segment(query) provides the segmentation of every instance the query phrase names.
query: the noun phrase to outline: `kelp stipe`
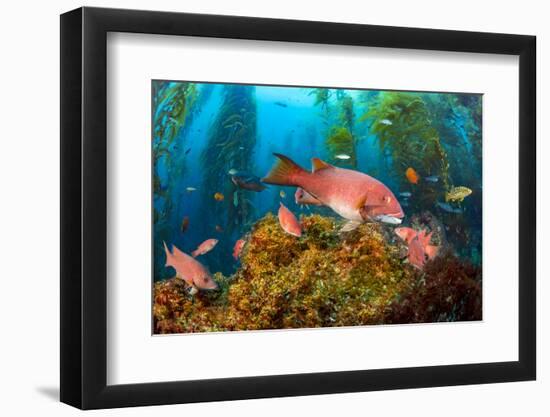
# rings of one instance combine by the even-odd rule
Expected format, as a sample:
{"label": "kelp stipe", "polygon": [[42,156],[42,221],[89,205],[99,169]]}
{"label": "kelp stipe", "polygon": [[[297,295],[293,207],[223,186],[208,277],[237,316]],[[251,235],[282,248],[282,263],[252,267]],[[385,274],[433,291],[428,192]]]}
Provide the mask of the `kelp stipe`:
{"label": "kelp stipe", "polygon": [[156,236],[154,248],[155,254],[154,271],[161,275],[164,269],[162,259],[163,250],[160,244],[162,240],[173,241],[174,233],[178,232],[171,227],[174,214],[174,202],[179,198],[180,192],[177,188],[178,183],[170,179],[181,177],[185,172],[185,152],[176,152],[176,148],[185,146],[184,137],[180,133],[192,117],[192,110],[198,96],[198,89],[195,83],[190,83],[159,81],[152,81],[153,119],[153,142],[152,146],[153,180],[153,222]]}
{"label": "kelp stipe", "polygon": [[[212,260],[212,266],[220,270],[228,271],[228,265],[232,264],[230,257],[232,245],[237,238],[253,223],[255,214],[251,192],[240,189],[232,182],[228,172],[233,169],[239,171],[254,171],[254,163],[252,154],[256,141],[256,114],[255,87],[242,85],[224,85],[223,90],[223,101],[220,109],[208,132],[208,143],[200,158],[203,171],[203,183],[201,195],[201,213],[212,224],[221,225],[225,231],[225,239],[221,240],[217,252],[224,254]],[[221,192],[225,197],[223,201],[216,201],[212,197],[215,192]]]}

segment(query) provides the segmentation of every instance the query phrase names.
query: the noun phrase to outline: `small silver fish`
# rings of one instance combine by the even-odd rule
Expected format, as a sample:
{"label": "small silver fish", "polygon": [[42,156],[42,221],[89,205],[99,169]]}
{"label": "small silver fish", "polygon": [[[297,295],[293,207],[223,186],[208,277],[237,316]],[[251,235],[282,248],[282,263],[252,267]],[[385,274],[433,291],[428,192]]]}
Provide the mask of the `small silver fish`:
{"label": "small silver fish", "polygon": [[337,154],[339,155],[335,155],[335,158],[342,160],[348,160],[352,157],[346,154]]}
{"label": "small silver fish", "polygon": [[388,125],[388,126],[393,124],[393,122],[391,120],[387,119],[382,119],[380,122],[381,124]]}
{"label": "small silver fish", "polygon": [[238,170],[234,169],[230,169],[228,172],[229,175],[234,175],[238,173]]}
{"label": "small silver fish", "polygon": [[431,175],[433,176],[424,177],[424,181],[425,179],[426,181],[435,183],[438,182],[439,178],[439,177],[435,175]]}
{"label": "small silver fish", "polygon": [[410,192],[402,192],[398,194],[402,197],[407,198],[408,198],[412,196],[412,193]]}
{"label": "small silver fish", "polygon": [[194,187],[187,187],[186,190],[187,192],[191,192],[196,191],[196,188]]}
{"label": "small silver fish", "polygon": [[448,203],[438,202],[440,201],[436,202],[436,206],[449,213],[460,214],[462,213],[462,210],[459,208],[455,208],[449,204]]}

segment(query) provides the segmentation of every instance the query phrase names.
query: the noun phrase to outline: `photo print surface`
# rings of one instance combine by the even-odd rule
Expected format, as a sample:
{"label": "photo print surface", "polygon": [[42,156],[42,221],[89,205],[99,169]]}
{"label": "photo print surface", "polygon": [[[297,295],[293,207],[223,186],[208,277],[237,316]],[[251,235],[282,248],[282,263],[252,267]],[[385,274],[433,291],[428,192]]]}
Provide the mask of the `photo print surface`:
{"label": "photo print surface", "polygon": [[152,84],[153,326],[153,334],[165,334],[469,321],[482,320],[482,94],[234,84],[153,80]]}

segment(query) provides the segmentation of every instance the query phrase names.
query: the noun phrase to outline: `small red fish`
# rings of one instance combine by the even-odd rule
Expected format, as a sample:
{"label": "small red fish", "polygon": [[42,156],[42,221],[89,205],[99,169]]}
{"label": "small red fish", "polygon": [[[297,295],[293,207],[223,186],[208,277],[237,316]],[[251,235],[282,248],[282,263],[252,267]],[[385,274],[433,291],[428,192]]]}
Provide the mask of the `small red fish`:
{"label": "small red fish", "polygon": [[295,200],[296,204],[317,205],[323,205],[320,201],[304,190],[302,188],[298,187],[296,190],[295,195]]}
{"label": "small red fish", "polygon": [[394,230],[395,234],[408,243],[409,243],[415,238],[417,234],[416,230],[413,229],[408,227],[399,227]]}
{"label": "small red fish", "polygon": [[165,266],[172,266],[176,271],[176,276],[186,282],[195,293],[197,289],[207,290],[210,289],[217,289],[218,287],[217,283],[213,280],[207,268],[190,256],[186,254],[173,245],[172,248],[172,252],[170,252],[165,242],[163,242],[166,255],[166,261]]}
{"label": "small red fish", "polygon": [[245,240],[241,239],[240,239],[236,241],[236,242],[233,249],[233,256],[236,261],[238,259],[243,248],[246,242]]}
{"label": "small red fish", "polygon": [[297,219],[293,213],[280,202],[280,207],[278,212],[278,216],[279,222],[281,226],[285,232],[297,237],[300,237],[302,233],[301,227]]}
{"label": "small red fish", "polygon": [[395,229],[395,233],[408,244],[408,254],[407,256],[410,264],[422,270],[426,261],[426,260],[435,258],[439,250],[439,246],[429,245],[433,231],[427,234],[425,230],[418,232],[410,227],[400,227]]}
{"label": "small red fish", "polygon": [[194,258],[200,255],[202,255],[208,252],[214,248],[218,242],[218,240],[216,239],[207,239],[198,246],[196,250],[194,250],[191,254]]}

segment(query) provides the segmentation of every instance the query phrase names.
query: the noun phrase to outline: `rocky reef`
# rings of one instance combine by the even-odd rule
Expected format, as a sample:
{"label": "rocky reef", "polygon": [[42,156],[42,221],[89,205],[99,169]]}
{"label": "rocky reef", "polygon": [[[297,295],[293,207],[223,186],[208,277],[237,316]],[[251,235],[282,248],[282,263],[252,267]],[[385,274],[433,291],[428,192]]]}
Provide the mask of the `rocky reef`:
{"label": "rocky reef", "polygon": [[304,233],[300,239],[287,234],[281,228],[276,217],[269,213],[255,224],[251,232],[245,237],[246,243],[240,259],[241,265],[234,275],[228,276],[217,273],[212,276],[221,288],[214,292],[201,292],[193,296],[189,294],[183,281],[175,278],[154,283],[154,333],[171,333],[323,327],[475,320],[481,320],[481,269],[456,257],[448,247],[421,271],[407,264],[403,257],[403,246],[392,236],[391,227],[373,223],[364,224],[352,232],[338,233],[341,222],[333,218],[316,215],[302,216],[301,222]]}

